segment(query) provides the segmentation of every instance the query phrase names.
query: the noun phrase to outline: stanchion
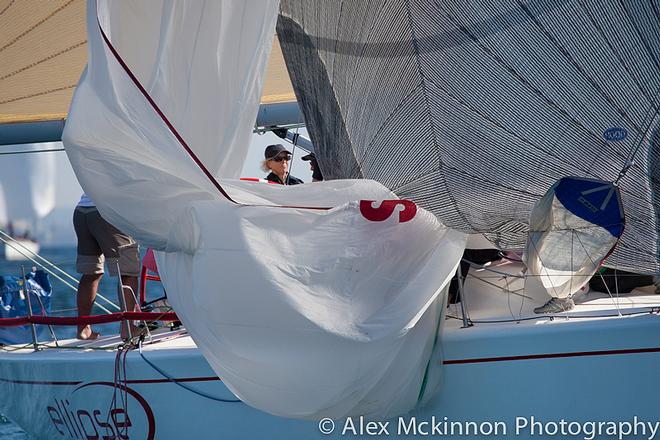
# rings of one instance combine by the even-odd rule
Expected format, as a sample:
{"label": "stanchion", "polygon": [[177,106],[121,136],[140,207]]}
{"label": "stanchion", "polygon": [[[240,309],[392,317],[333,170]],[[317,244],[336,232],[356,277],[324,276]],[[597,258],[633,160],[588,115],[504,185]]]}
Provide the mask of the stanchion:
{"label": "stanchion", "polygon": [[[32,309],[29,289],[25,274],[24,266],[21,266],[21,277],[22,277],[20,285],[24,293],[27,304],[27,309],[28,317],[32,319]],[[35,323],[30,323],[31,328],[34,350],[37,351],[39,350],[38,345],[36,327]]]}

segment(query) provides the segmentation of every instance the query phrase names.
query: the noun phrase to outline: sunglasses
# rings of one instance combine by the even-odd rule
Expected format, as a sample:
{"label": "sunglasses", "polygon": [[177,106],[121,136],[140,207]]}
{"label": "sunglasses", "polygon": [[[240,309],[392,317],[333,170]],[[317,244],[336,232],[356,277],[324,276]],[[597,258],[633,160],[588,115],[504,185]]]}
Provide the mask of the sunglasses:
{"label": "sunglasses", "polygon": [[286,155],[278,156],[270,160],[277,162],[287,161],[291,160],[291,155],[287,154]]}

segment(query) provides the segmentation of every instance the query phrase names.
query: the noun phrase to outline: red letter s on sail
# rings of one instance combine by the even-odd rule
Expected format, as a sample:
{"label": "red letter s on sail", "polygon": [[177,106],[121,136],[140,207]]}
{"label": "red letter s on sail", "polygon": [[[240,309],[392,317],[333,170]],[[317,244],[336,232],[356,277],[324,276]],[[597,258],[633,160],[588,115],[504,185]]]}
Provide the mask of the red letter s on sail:
{"label": "red letter s on sail", "polygon": [[373,206],[374,201],[370,200],[360,200],[360,211],[364,218],[368,220],[378,222],[386,220],[391,216],[398,205],[402,205],[403,209],[399,211],[399,222],[404,223],[411,220],[415,217],[418,208],[414,202],[407,200],[386,200],[382,201],[379,207],[375,208]]}

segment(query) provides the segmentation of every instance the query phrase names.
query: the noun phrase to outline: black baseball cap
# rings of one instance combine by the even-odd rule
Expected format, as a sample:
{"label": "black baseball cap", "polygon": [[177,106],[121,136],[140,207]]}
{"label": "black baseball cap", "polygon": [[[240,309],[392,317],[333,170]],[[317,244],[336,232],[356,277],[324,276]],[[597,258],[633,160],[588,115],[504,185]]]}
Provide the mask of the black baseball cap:
{"label": "black baseball cap", "polygon": [[289,154],[290,156],[291,152],[286,149],[282,144],[273,144],[267,146],[264,153],[265,157],[266,160],[270,160],[273,159],[279,155],[280,153],[285,152]]}
{"label": "black baseball cap", "polygon": [[306,161],[311,161],[316,159],[315,156],[315,154],[313,152],[301,157],[301,160]]}

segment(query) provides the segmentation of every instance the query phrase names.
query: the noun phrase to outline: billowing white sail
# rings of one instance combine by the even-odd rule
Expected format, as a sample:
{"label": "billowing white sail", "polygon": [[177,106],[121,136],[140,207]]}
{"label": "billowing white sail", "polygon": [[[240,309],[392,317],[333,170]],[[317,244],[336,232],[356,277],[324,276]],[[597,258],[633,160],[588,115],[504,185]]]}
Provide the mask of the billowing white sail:
{"label": "billowing white sail", "polygon": [[282,416],[308,418],[368,415],[381,417],[405,412],[428,396],[433,387],[429,371],[436,333],[443,307],[442,294],[463,252],[465,235],[445,228],[434,216],[409,201],[401,201],[383,185],[369,180],[332,181],[288,187],[229,179],[239,173],[257,109],[263,71],[274,31],[278,1],[103,2],[88,3],[89,63],[74,96],[64,134],[66,150],[84,190],[94,199],[105,219],[158,251],[159,270],[172,305],[217,373],[242,400],[258,408]]}
{"label": "billowing white sail", "polygon": [[[102,213],[120,229],[131,231],[141,243],[160,249],[165,248],[170,229],[188,201],[216,198],[217,190],[166,125],[170,123],[210,173],[228,177],[238,177],[257,110],[261,87],[261,74],[265,67],[272,39],[277,2],[183,2],[99,2],[98,20],[94,1],[88,6],[89,61],[73,100],[63,137],[70,160],[82,187],[97,202]],[[146,93],[157,102],[158,112],[153,108],[111,51],[117,53]],[[112,46],[103,40],[101,27]],[[170,215],[162,215],[165,205]],[[99,125],[110,128],[106,131],[99,129]]]}

